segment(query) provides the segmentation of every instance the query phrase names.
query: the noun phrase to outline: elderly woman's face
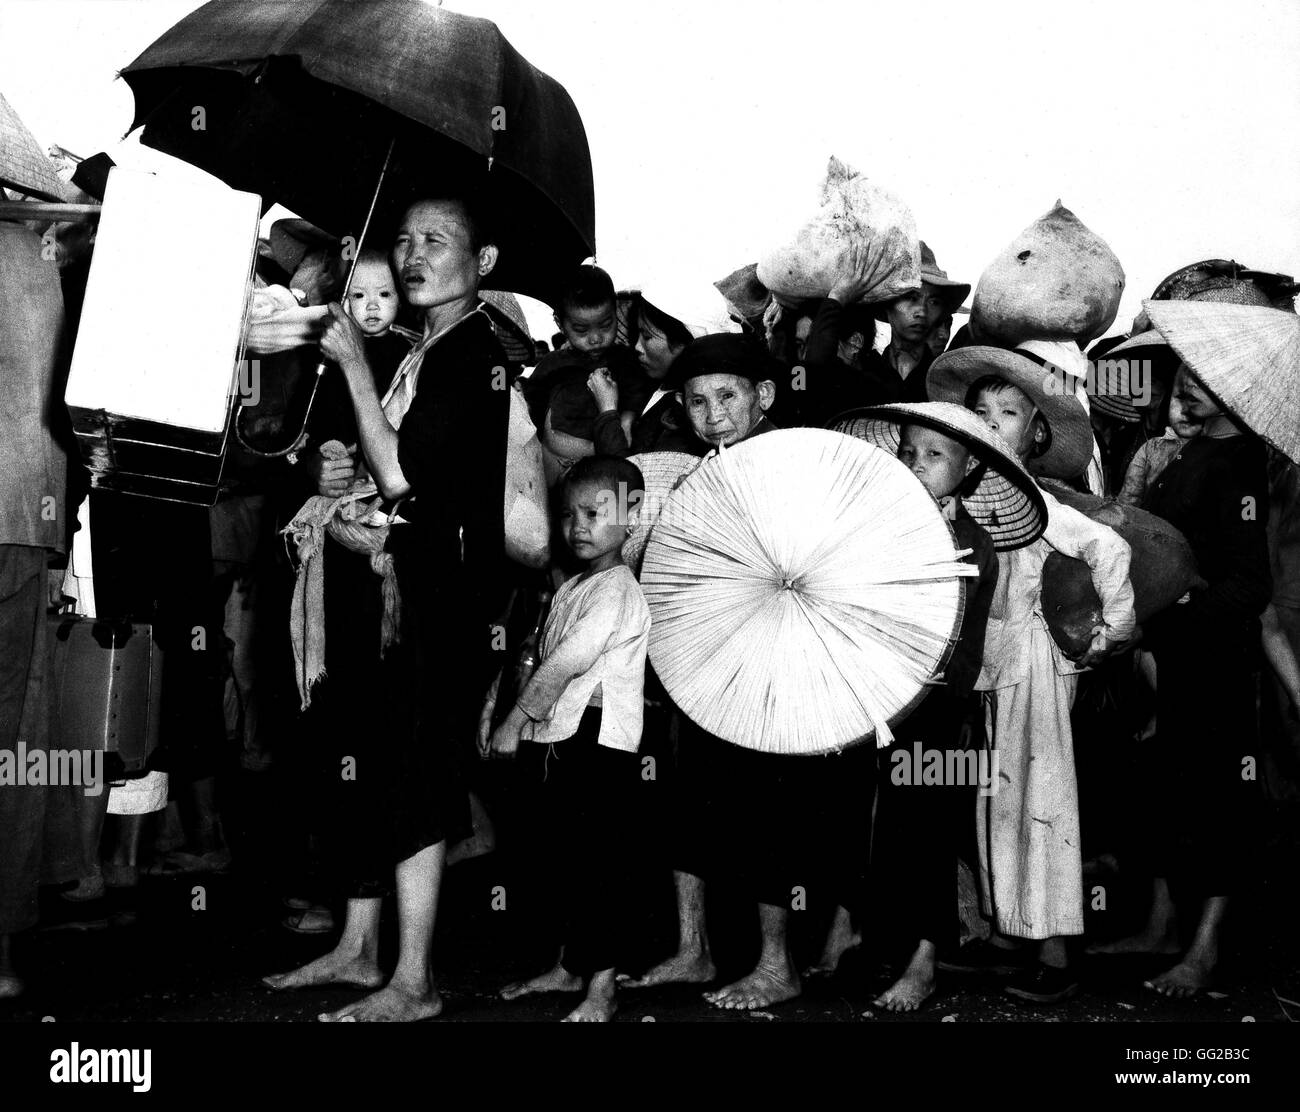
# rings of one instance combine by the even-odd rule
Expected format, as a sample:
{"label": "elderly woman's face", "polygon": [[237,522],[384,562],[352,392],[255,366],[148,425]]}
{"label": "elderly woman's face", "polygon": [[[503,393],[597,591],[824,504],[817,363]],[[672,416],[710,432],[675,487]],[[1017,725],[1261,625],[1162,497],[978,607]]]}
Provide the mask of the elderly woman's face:
{"label": "elderly woman's face", "polygon": [[770,382],[755,384],[741,376],[733,374],[702,374],[688,380],[679,396],[696,435],[714,447],[721,445],[732,446],[748,437],[774,399],[774,385]]}
{"label": "elderly woman's face", "polygon": [[393,250],[393,263],[400,280],[405,298],[410,305],[426,309],[471,297],[477,290],[479,279],[492,268],[471,246],[470,230],[463,208],[454,201],[424,201],[413,205],[407,212],[398,233]]}

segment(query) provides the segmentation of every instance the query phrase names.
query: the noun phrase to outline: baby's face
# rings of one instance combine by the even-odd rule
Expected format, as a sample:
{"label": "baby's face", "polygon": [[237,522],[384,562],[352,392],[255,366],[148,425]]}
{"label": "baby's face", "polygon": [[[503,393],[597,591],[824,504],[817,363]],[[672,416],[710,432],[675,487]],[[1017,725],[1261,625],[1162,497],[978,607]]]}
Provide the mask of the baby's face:
{"label": "baby's face", "polygon": [[345,301],[345,310],[356,321],[362,332],[368,335],[378,335],[386,331],[396,318],[400,305],[396,287],[390,268],[387,264],[367,260],[358,263]]}
{"label": "baby's face", "polygon": [[588,308],[566,306],[562,314],[557,315],[557,322],[573,350],[594,361],[604,357],[617,339],[617,312],[615,303],[610,302],[604,305]]}

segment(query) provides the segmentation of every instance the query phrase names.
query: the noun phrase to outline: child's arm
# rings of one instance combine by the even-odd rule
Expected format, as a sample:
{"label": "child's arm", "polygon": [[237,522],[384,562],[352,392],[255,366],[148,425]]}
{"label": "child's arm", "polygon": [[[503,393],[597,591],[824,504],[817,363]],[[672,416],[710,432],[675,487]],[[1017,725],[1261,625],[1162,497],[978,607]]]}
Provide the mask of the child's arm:
{"label": "child's arm", "polygon": [[551,410],[547,408],[543,432],[543,443],[557,456],[563,459],[574,460],[587,457],[595,454],[595,445],[590,441],[555,430],[551,422]]}
{"label": "child's arm", "polygon": [[1134,608],[1134,594],[1129,575],[1131,552],[1129,545],[1116,531],[1059,502],[1044,490],[1043,495],[1048,508],[1048,524],[1043,536],[1049,545],[1066,555],[1083,560],[1090,567],[1093,584],[1102,603],[1102,626],[1096,630],[1088,652],[1078,663],[1084,666],[1096,663],[1134,636],[1137,624]]}
{"label": "child's arm", "polygon": [[490,751],[502,756],[513,756],[517,749],[522,732],[529,722],[541,722],[550,717],[556,704],[571,681],[591,670],[617,634],[622,610],[616,597],[598,594],[589,603],[562,639],[552,646],[548,644],[546,655],[521,692],[514,706],[491,738]]}
{"label": "child's arm", "polygon": [[1261,641],[1264,653],[1279,683],[1286,693],[1295,713],[1300,717],[1300,668],[1274,605],[1270,602],[1261,616]]}
{"label": "child's arm", "polygon": [[1121,489],[1117,497],[1119,503],[1132,506],[1140,506],[1147,490],[1152,464],[1151,458],[1153,441],[1149,440],[1141,445],[1127,468]]}

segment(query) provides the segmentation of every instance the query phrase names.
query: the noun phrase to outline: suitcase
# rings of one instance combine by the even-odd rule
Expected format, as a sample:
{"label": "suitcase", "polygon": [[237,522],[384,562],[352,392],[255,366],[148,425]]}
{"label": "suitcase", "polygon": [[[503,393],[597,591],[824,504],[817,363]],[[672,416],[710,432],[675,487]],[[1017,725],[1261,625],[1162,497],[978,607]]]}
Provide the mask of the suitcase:
{"label": "suitcase", "polygon": [[114,623],[72,616],[55,616],[51,618],[54,640],[53,669],[58,747],[65,749],[100,751],[117,756],[128,774],[145,772],[148,759],[158,743],[163,652],[153,641],[151,624]]}
{"label": "suitcase", "polygon": [[[243,361],[243,337],[257,249],[261,198],[217,183],[201,183],[114,167],[110,172],[64,399],[94,488],[209,506],[217,500],[236,402],[260,396],[260,372],[253,361]],[[175,250],[182,243],[189,265],[177,270]]]}

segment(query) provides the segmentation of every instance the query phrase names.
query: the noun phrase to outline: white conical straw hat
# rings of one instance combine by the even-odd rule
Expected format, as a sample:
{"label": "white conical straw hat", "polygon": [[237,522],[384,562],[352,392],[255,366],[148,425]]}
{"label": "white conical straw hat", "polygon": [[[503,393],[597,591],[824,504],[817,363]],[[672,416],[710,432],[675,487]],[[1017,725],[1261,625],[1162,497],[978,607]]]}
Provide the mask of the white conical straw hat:
{"label": "white conical straw hat", "polygon": [[749,749],[784,754],[827,753],[873,736],[882,748],[894,740],[889,726],[916,706],[946,662],[961,618],[961,579],[978,571],[959,559],[951,530],[930,497],[901,462],[867,443],[828,430],[796,429],[766,433],[706,459],[669,497],[649,538],[640,579],[652,614],[649,653],[657,674],[678,707],[707,732]]}
{"label": "white conical straw hat", "polygon": [[662,451],[642,453],[630,456],[628,461],[638,466],[644,480],[644,495],[637,507],[637,516],[630,534],[622,547],[622,561],[635,573],[639,573],[642,559],[651,532],[669,495],[682,479],[701,463],[700,457],[681,452]]}
{"label": "white conical straw hat", "polygon": [[1300,463],[1300,316],[1268,307],[1199,301],[1146,301],[1142,302],[1151,321],[1186,365],[1231,414],[1294,462]]}
{"label": "white conical straw hat", "polygon": [[43,198],[52,202],[69,201],[78,195],[78,190],[58,177],[53,163],[44,153],[31,133],[4,97],[0,94],[0,184],[22,193]]}

